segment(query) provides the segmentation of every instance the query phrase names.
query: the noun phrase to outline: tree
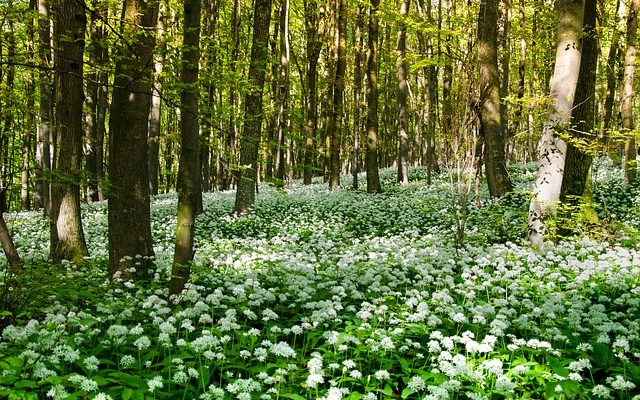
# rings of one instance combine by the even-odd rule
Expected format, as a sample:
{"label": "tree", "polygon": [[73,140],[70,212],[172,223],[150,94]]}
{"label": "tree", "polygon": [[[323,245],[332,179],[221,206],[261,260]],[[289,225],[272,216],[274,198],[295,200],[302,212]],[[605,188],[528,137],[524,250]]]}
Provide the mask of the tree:
{"label": "tree", "polygon": [[397,46],[398,87],[397,94],[398,108],[399,141],[398,164],[398,172],[397,179],[401,184],[405,185],[409,183],[408,173],[409,153],[409,142],[407,109],[408,89],[408,85],[407,76],[408,72],[407,63],[405,56],[406,44],[406,20],[410,5],[410,0],[402,0],[400,8],[400,23],[398,31]]}
{"label": "tree", "polygon": [[257,177],[258,152],[261,135],[261,131],[263,104],[262,98],[266,71],[268,38],[271,13],[271,0],[255,0],[252,46],[248,79],[250,88],[245,97],[244,132],[241,140],[240,155],[240,161],[235,206],[235,213],[240,214],[246,213],[255,203],[255,188]]}
{"label": "tree", "polygon": [[592,155],[593,150],[589,148],[596,142],[596,135],[594,131],[595,121],[595,105],[598,55],[596,26],[597,14],[596,0],[585,0],[584,33],[581,42],[581,61],[574,109],[572,115],[572,125],[569,131],[570,137],[567,143],[567,150],[560,199],[578,205],[577,199],[584,194],[589,171],[592,161]]}
{"label": "tree", "polygon": [[178,206],[176,240],[169,294],[171,295],[180,293],[189,279],[190,271],[189,263],[193,260],[194,252],[194,238],[195,220],[198,209],[198,195],[201,190],[201,176],[199,154],[199,107],[198,103],[199,87],[200,33],[201,0],[184,0],[184,31],[182,60],[181,123],[181,145],[177,185],[178,195]]}
{"label": "tree", "polygon": [[346,37],[348,5],[346,0],[337,0],[337,17],[338,21],[337,28],[338,44],[336,54],[336,67],[333,82],[333,106],[329,111],[331,114],[328,127],[328,135],[330,139],[330,170],[329,185],[331,190],[338,190],[340,186],[340,176],[341,168],[340,155],[341,139],[344,102],[344,92],[346,68]]}
{"label": "tree", "polygon": [[485,151],[485,168],[489,192],[492,197],[501,197],[512,189],[512,184],[506,168],[505,153],[505,133],[503,129],[500,96],[500,85],[497,55],[498,0],[481,0],[478,20],[478,54],[480,94],[479,105],[479,114],[481,126],[481,131],[484,137]]}
{"label": "tree", "polygon": [[288,107],[290,91],[290,54],[289,31],[289,0],[282,0],[280,12],[280,71],[278,83],[278,97],[279,103],[276,128],[277,136],[277,143],[275,165],[276,178],[279,185],[284,184],[286,164],[285,157],[285,144],[286,134],[289,128],[289,112]]}
{"label": "tree", "polygon": [[113,91],[109,122],[110,143],[109,162],[108,220],[109,232],[109,270],[111,277],[118,273],[124,278],[130,276],[131,268],[138,263],[143,269],[147,266],[149,257],[154,255],[151,233],[148,164],[148,120],[151,98],[152,56],[155,45],[155,35],[148,33],[155,29],[158,16],[158,6],[155,0],[124,0],[122,16],[121,36],[130,41],[117,47]]}
{"label": "tree", "polygon": [[372,193],[378,193],[382,191],[380,183],[378,167],[378,130],[379,126],[378,115],[378,44],[379,22],[378,10],[379,4],[379,0],[372,0],[369,16],[368,36],[367,73],[367,81],[368,85],[367,94],[367,120],[366,124],[367,132],[367,147],[365,160],[367,175],[367,192]]}
{"label": "tree", "polygon": [[50,224],[51,254],[54,263],[64,259],[73,261],[77,265],[82,264],[88,252],[82,227],[80,208],[80,173],[82,166],[82,149],[83,129],[82,125],[83,105],[83,65],[84,39],[87,21],[84,7],[75,0],[56,0],[54,4],[55,70],[55,126],[54,171],[52,175]]}
{"label": "tree", "polygon": [[318,69],[318,61],[322,45],[322,38],[320,32],[324,31],[320,26],[322,19],[322,15],[315,0],[305,0],[305,7],[306,58],[307,62],[306,74],[307,88],[305,95],[306,111],[304,166],[304,171],[303,180],[304,184],[310,184],[314,169],[314,141],[316,134],[318,121],[317,114],[317,91]]}
{"label": "tree", "polygon": [[628,135],[624,144],[625,171],[624,178],[625,184],[630,185],[634,183],[636,178],[636,163],[637,149],[633,131],[635,127],[633,115],[635,67],[637,51],[636,47],[638,23],[638,12],[640,9],[640,0],[631,0],[627,22],[627,47],[625,55],[622,100],[621,108],[622,126],[623,132]]}
{"label": "tree", "polygon": [[159,186],[160,160],[159,156],[160,150],[161,121],[162,105],[163,70],[165,59],[166,46],[164,42],[166,13],[167,11],[164,3],[160,3],[157,27],[157,40],[159,49],[156,53],[154,65],[151,107],[149,115],[149,146],[148,165],[149,185],[150,195],[156,195],[159,193]]}
{"label": "tree", "polygon": [[7,188],[3,187],[0,187],[0,244],[1,244],[9,265],[14,273],[19,273],[23,271],[23,263],[17,251],[11,235],[4,219],[3,214],[6,208],[6,192]]}
{"label": "tree", "polygon": [[40,61],[43,68],[39,69],[39,85],[40,89],[39,114],[40,120],[37,133],[36,156],[36,182],[35,205],[36,209],[42,209],[45,215],[49,215],[50,203],[50,195],[49,175],[51,167],[51,156],[50,152],[51,134],[52,108],[53,103],[50,68],[52,59],[51,55],[51,42],[50,9],[48,0],[39,0],[38,4],[39,16],[38,24],[39,40],[38,49]]}
{"label": "tree", "polygon": [[560,0],[558,9],[559,15],[555,64],[553,76],[550,85],[549,111],[545,121],[543,133],[539,148],[539,159],[537,175],[528,217],[528,239],[536,246],[541,247],[548,232],[544,224],[546,219],[553,216],[559,199],[563,175],[566,150],[566,142],[559,135],[565,131],[570,120],[575,96],[575,92],[579,74],[581,55],[579,46],[582,30],[585,5],[584,0]]}

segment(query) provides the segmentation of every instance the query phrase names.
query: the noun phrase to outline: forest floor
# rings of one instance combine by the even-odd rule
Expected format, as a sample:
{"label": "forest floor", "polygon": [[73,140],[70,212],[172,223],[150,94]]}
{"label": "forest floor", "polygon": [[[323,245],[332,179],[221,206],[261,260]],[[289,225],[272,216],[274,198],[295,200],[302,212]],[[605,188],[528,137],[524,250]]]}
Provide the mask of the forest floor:
{"label": "forest floor", "polygon": [[[0,272],[0,326],[6,326],[0,337],[0,398],[23,399],[286,399],[499,399],[503,398],[560,399],[640,399],[640,186],[624,188],[620,172],[603,159],[595,163],[593,196],[599,220],[559,220],[558,225],[572,230],[574,237],[555,237],[542,251],[525,243],[526,215],[535,166],[510,168],[517,190],[505,200],[490,201],[484,189],[465,198],[464,176],[439,175],[427,186],[424,169],[413,169],[409,187],[396,186],[394,170],[382,171],[384,193],[376,195],[347,189],[331,193],[321,181],[306,187],[294,181],[284,191],[261,185],[253,215],[232,217],[234,192],[204,194],[204,212],[197,220],[197,249],[192,282],[173,311],[166,300],[175,232],[176,194],[159,195],[152,200],[152,215],[156,257],[155,268],[131,283],[108,281],[106,203],[87,204],[83,209],[84,228],[91,255],[83,268],[47,265],[48,227],[37,212],[5,215],[28,272],[20,277]],[[350,186],[350,177],[344,177],[344,187]],[[0,271],[8,270],[2,259]]]}

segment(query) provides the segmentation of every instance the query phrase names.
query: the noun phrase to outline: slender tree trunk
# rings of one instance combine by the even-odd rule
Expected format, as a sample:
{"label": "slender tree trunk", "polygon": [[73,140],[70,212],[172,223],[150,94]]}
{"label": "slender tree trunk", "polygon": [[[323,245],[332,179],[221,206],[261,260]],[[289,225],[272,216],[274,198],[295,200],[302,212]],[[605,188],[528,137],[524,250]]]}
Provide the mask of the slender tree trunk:
{"label": "slender tree trunk", "polygon": [[397,89],[398,113],[399,137],[398,168],[397,181],[406,186],[409,182],[408,172],[409,156],[409,134],[407,113],[408,85],[408,71],[407,62],[405,57],[406,43],[406,20],[410,6],[410,0],[402,0],[400,8],[400,17],[397,42],[398,91]]}
{"label": "slender tree trunk", "polygon": [[248,212],[255,202],[255,190],[257,179],[258,155],[261,133],[263,106],[262,98],[267,64],[267,51],[271,13],[271,0],[255,0],[253,31],[250,65],[248,75],[248,80],[251,88],[247,93],[245,99],[244,133],[241,140],[240,155],[240,161],[235,206],[235,213],[240,214]]}
{"label": "slender tree trunk", "polygon": [[0,187],[0,244],[1,244],[9,265],[14,273],[19,273],[23,272],[23,264],[16,248],[9,230],[4,219],[3,214],[7,207],[6,200],[6,187]]}
{"label": "slender tree trunk", "polygon": [[[31,198],[29,185],[30,177],[30,171],[31,151],[33,139],[33,135],[35,131],[35,114],[31,110],[35,110],[35,71],[31,70],[29,73],[26,84],[27,103],[26,107],[29,111],[27,115],[27,121],[22,140],[22,160],[21,183],[21,206],[22,210],[29,210],[31,207]],[[28,40],[27,47],[28,56],[32,60],[36,60],[35,49],[35,31],[34,16],[37,11],[37,2],[34,0],[29,0],[29,10],[32,12],[29,17],[27,27]]]}
{"label": "slender tree trunk", "polygon": [[91,13],[90,26],[90,35],[91,49],[89,57],[94,70],[87,73],[87,77],[85,102],[87,110],[85,114],[85,132],[84,153],[86,165],[86,200],[90,202],[99,200],[98,189],[99,180],[97,171],[98,167],[98,114],[100,85],[99,80],[100,73],[99,68],[102,62],[104,31],[102,28],[102,14],[98,10],[95,14]]}
{"label": "slender tree trunk", "polygon": [[206,55],[201,56],[206,59],[202,63],[204,79],[204,92],[207,93],[207,106],[203,112],[205,116],[204,121],[205,126],[202,130],[203,134],[200,157],[202,174],[202,188],[203,192],[208,192],[212,190],[212,173],[214,163],[213,158],[212,149],[217,140],[213,137],[216,113],[216,101],[217,95],[214,83],[214,66],[218,64],[218,47],[215,41],[217,37],[217,33],[216,29],[218,24],[220,9],[220,2],[216,0],[215,1],[205,2],[205,15],[204,19],[205,23],[205,36],[210,42],[201,47],[206,50]]}
{"label": "slender tree trunk", "polygon": [[566,143],[557,133],[557,129],[566,129],[571,117],[581,60],[581,54],[579,46],[582,30],[585,4],[583,0],[560,0],[559,9],[559,20],[557,34],[556,62],[553,77],[550,84],[550,109],[544,125],[543,135],[540,144],[540,155],[536,182],[533,191],[534,196],[530,205],[528,220],[528,238],[536,247],[541,247],[548,232],[544,221],[554,215],[559,198],[563,178],[566,149]]}
{"label": "slender tree trunk", "polygon": [[149,115],[149,155],[148,162],[150,194],[156,196],[159,192],[160,154],[161,125],[163,84],[164,80],[163,73],[165,58],[166,45],[164,41],[167,8],[165,3],[160,3],[159,8],[156,40],[158,44],[159,50],[155,56],[152,91],[151,107]]}
{"label": "slender tree trunk", "polygon": [[511,51],[510,47],[511,27],[511,18],[512,0],[499,0],[498,8],[497,27],[497,43],[498,63],[499,95],[501,102],[500,112],[501,114],[500,120],[502,125],[502,131],[505,138],[514,134],[508,131],[509,123],[509,112],[507,104],[505,100],[509,95],[510,81],[510,61]]}
{"label": "slender tree trunk", "polygon": [[367,71],[367,80],[368,84],[367,99],[367,149],[366,154],[367,188],[367,192],[372,193],[378,193],[382,191],[380,183],[378,167],[378,127],[379,123],[378,118],[378,48],[379,18],[377,14],[379,5],[379,0],[372,0],[369,17],[368,38]]}
{"label": "slender tree trunk", "polygon": [[579,205],[579,198],[584,194],[588,176],[592,161],[590,145],[596,142],[597,136],[594,130],[595,124],[595,100],[598,54],[596,25],[597,15],[596,0],[585,0],[584,31],[581,42],[581,59],[579,76],[575,99],[575,105],[572,115],[572,127],[569,132],[571,137],[567,144],[567,150],[560,199],[575,205]]}
{"label": "slender tree trunk", "polygon": [[[96,147],[95,151],[96,155],[96,178],[98,182],[98,187],[97,200],[101,201],[105,200],[105,195],[102,184],[105,176],[104,170],[104,166],[106,127],[106,120],[109,97],[109,74],[108,70],[109,56],[109,49],[107,45],[101,44],[101,51],[98,62],[102,69],[98,76],[99,83],[98,88],[96,123]],[[108,16],[108,5],[105,3],[101,3],[100,10],[97,11],[103,20],[107,20]],[[102,28],[102,41],[106,40],[108,35],[107,27],[103,24]]]}
{"label": "slender tree trunk", "polygon": [[201,0],[184,0],[183,46],[181,79],[182,83],[181,98],[181,146],[177,186],[178,194],[178,203],[177,226],[175,248],[169,293],[171,295],[180,293],[183,289],[190,276],[190,264],[195,254],[194,243],[195,220],[198,209],[198,195],[201,191],[201,175],[199,155],[199,76]]}
{"label": "slender tree trunk", "polygon": [[38,24],[39,40],[39,54],[40,62],[44,68],[38,70],[39,78],[40,93],[39,106],[39,113],[40,119],[38,127],[36,150],[36,183],[35,206],[38,209],[42,209],[45,215],[49,215],[50,205],[50,193],[49,176],[51,168],[50,142],[53,98],[52,97],[52,84],[51,73],[48,68],[52,66],[51,48],[50,19],[49,3],[48,0],[39,0],[38,4],[39,14]]}
{"label": "slender tree trunk", "polygon": [[[15,33],[15,26],[12,19],[8,17],[7,22],[8,27],[7,38],[7,59],[5,91],[4,96],[6,110],[0,115],[3,115],[0,133],[0,188],[9,188],[13,183],[13,155],[9,148],[9,140],[11,137],[11,143],[15,142],[14,112],[13,108],[16,102],[14,93],[15,79],[16,46]],[[0,84],[2,84],[2,71],[0,71]],[[1,58],[1,47],[0,45],[0,60]],[[8,6],[12,6],[11,0]]]}
{"label": "slender tree trunk", "polygon": [[353,94],[354,104],[353,141],[353,158],[352,163],[353,185],[353,189],[357,190],[359,185],[358,179],[358,175],[360,171],[359,163],[360,155],[360,137],[362,128],[362,111],[366,106],[362,100],[362,90],[363,70],[362,65],[364,57],[364,40],[365,10],[364,5],[359,5],[356,18],[355,35],[354,74],[354,85]]}
{"label": "slender tree trunk", "polygon": [[128,278],[132,272],[131,267],[147,269],[150,257],[154,255],[151,233],[148,158],[148,123],[152,92],[151,87],[153,63],[152,56],[156,39],[154,35],[148,33],[157,27],[158,7],[157,2],[148,0],[124,0],[122,16],[122,35],[132,40],[129,46],[119,46],[116,56],[116,64],[109,124],[110,143],[109,162],[111,187],[108,193],[109,257],[109,271],[112,278],[117,272],[121,278]]}
{"label": "slender tree trunk", "polygon": [[526,68],[526,61],[527,41],[524,32],[526,24],[526,11],[525,0],[520,0],[519,7],[520,22],[519,23],[520,30],[522,35],[519,42],[518,79],[518,87],[516,95],[517,101],[517,105],[512,122],[509,130],[512,135],[517,135],[524,115],[524,102],[526,78],[525,76]]}
{"label": "slender tree trunk", "polygon": [[637,56],[636,37],[638,26],[638,12],[640,9],[640,0],[631,0],[627,22],[627,45],[625,57],[621,112],[623,132],[628,135],[625,142],[624,147],[625,170],[624,179],[626,185],[631,185],[635,182],[636,176],[636,164],[637,150],[635,138],[633,132],[635,127],[633,114],[634,92],[635,65]]}
{"label": "slender tree trunk", "polygon": [[608,132],[612,127],[614,118],[614,103],[617,90],[618,78],[619,74],[618,69],[620,54],[620,37],[621,35],[620,26],[623,19],[625,8],[625,1],[617,0],[616,11],[616,18],[614,23],[614,27],[607,59],[607,89],[604,107],[603,130],[602,135],[606,142],[608,138]]}
{"label": "slender tree trunk", "polygon": [[317,130],[317,90],[318,68],[318,61],[322,44],[320,33],[321,32],[318,5],[315,0],[307,0],[305,3],[305,20],[307,67],[306,75],[307,87],[305,92],[306,100],[306,108],[304,167],[303,181],[305,185],[311,184],[312,177],[314,172],[315,158],[315,145]]}
{"label": "slender tree trunk", "polygon": [[285,141],[289,125],[288,108],[289,97],[290,67],[289,22],[289,0],[282,0],[280,15],[280,64],[278,94],[279,104],[276,127],[277,137],[276,160],[276,176],[279,185],[283,185],[285,180],[286,159],[285,158]]}
{"label": "slender tree trunk", "polygon": [[82,264],[88,251],[83,232],[80,209],[80,172],[82,168],[82,145],[83,131],[82,124],[83,102],[83,58],[86,23],[85,8],[74,0],[55,0],[54,29],[56,41],[55,52],[55,102],[56,138],[54,169],[51,192],[52,203],[51,212],[51,256],[55,263],[64,259],[72,261],[77,265]]}
{"label": "slender tree trunk", "polygon": [[[222,185],[221,190],[227,190],[233,185],[235,172],[232,172],[232,168],[235,168],[237,163],[237,144],[238,132],[236,122],[236,92],[233,84],[229,89],[229,116],[227,130],[226,156],[223,165],[223,174],[224,178],[221,181]],[[232,39],[231,58],[231,62],[230,66],[231,70],[237,72],[237,64],[239,52],[241,23],[242,23],[241,4],[241,0],[234,0],[233,7],[233,12],[231,18]],[[244,171],[237,171],[237,176],[242,176]],[[236,182],[238,186],[240,182]]]}
{"label": "slender tree trunk", "polygon": [[330,151],[330,173],[329,186],[331,190],[338,190],[340,187],[340,179],[341,169],[340,154],[342,127],[344,108],[344,98],[346,66],[346,34],[348,6],[346,0],[338,0],[337,18],[338,42],[336,54],[336,70],[333,84],[333,106],[331,116],[329,123]]}
{"label": "slender tree trunk", "polygon": [[497,53],[498,0],[481,0],[478,21],[478,53],[479,75],[480,97],[479,102],[480,106],[479,113],[485,145],[485,167],[489,192],[492,197],[501,197],[513,188],[506,167],[504,125],[501,120],[500,86]]}

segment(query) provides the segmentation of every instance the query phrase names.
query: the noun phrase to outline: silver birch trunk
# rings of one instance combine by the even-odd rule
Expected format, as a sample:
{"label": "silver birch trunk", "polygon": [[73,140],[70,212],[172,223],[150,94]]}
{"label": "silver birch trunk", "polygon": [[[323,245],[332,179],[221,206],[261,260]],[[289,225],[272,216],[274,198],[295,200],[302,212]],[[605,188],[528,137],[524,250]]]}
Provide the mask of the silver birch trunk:
{"label": "silver birch trunk", "polygon": [[538,170],[528,217],[528,239],[534,246],[541,247],[548,232],[545,226],[545,220],[554,215],[560,195],[564,169],[564,164],[567,144],[560,136],[561,132],[566,130],[570,121],[580,67],[581,55],[579,47],[584,15],[585,0],[559,0],[559,20],[557,34],[557,43],[555,69],[550,84],[549,111],[544,125],[543,134],[539,146],[539,155]]}

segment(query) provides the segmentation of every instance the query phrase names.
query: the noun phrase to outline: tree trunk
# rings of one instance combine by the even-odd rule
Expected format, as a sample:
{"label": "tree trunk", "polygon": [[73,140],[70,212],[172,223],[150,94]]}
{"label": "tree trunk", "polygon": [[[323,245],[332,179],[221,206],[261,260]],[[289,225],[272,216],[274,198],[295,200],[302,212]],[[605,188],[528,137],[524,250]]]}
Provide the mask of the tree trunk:
{"label": "tree trunk", "polygon": [[91,51],[89,57],[94,70],[87,73],[87,78],[85,103],[87,108],[85,115],[85,132],[84,153],[86,165],[86,199],[90,202],[99,200],[98,187],[99,182],[98,173],[98,119],[99,95],[100,87],[99,79],[100,73],[99,69],[102,63],[104,32],[100,22],[104,15],[98,11],[91,14],[90,33]]}
{"label": "tree trunk", "polygon": [[624,145],[624,156],[625,161],[624,166],[624,181],[626,185],[631,185],[635,182],[636,176],[636,163],[637,151],[635,139],[633,131],[635,127],[633,113],[635,68],[637,49],[636,49],[638,21],[638,12],[640,9],[640,0],[631,0],[627,22],[627,47],[625,56],[623,86],[621,110],[622,124],[622,132],[628,135]]}
{"label": "tree trunk", "polygon": [[[27,100],[26,107],[29,111],[26,118],[26,125],[22,139],[22,160],[21,183],[21,209],[24,211],[29,210],[31,206],[31,198],[29,185],[30,177],[30,172],[31,150],[35,128],[35,113],[31,112],[35,107],[35,71],[30,69],[25,88]],[[29,9],[32,13],[29,16],[27,27],[28,40],[27,47],[27,52],[30,59],[36,59],[35,50],[35,30],[34,17],[37,10],[37,2],[34,0],[29,0]]]}
{"label": "tree trunk", "polygon": [[607,89],[604,106],[603,130],[602,135],[604,140],[607,141],[609,135],[608,132],[613,126],[614,114],[614,104],[617,88],[619,74],[618,70],[620,54],[620,37],[621,35],[620,26],[623,19],[625,8],[625,1],[617,0],[616,11],[616,18],[614,23],[614,27],[607,59]]}
{"label": "tree trunk", "polygon": [[148,0],[124,0],[122,16],[122,35],[130,39],[130,45],[119,47],[117,51],[113,93],[109,122],[110,143],[109,162],[111,187],[108,193],[109,259],[109,271],[112,278],[117,272],[124,280],[132,274],[132,267],[145,269],[154,253],[151,234],[148,162],[148,122],[152,92],[151,87],[153,63],[152,56],[156,41],[155,36],[147,33],[156,27],[158,15],[157,2]]}
{"label": "tree trunk", "polygon": [[355,40],[353,96],[354,102],[353,143],[353,156],[352,165],[353,183],[352,185],[354,190],[357,190],[359,186],[358,175],[360,171],[360,137],[362,126],[362,111],[366,106],[362,100],[362,87],[363,71],[362,67],[364,47],[364,39],[365,9],[363,5],[359,5],[357,13],[354,40]]}
{"label": "tree trunk", "polygon": [[598,54],[596,25],[597,13],[596,0],[585,0],[584,31],[581,42],[581,59],[579,76],[575,99],[575,107],[572,113],[572,127],[569,132],[571,137],[567,144],[567,151],[561,189],[560,199],[576,206],[580,203],[579,199],[584,193],[591,164],[593,148],[589,147],[596,142],[597,136],[594,130],[595,124],[595,98]]}
{"label": "tree trunk", "polygon": [[333,82],[333,106],[331,116],[329,123],[330,151],[330,174],[329,185],[330,189],[334,191],[340,189],[340,180],[341,168],[340,155],[344,100],[346,64],[346,35],[348,6],[346,0],[337,0],[337,16],[338,44],[336,54],[336,70]]}
{"label": "tree trunk", "polygon": [[1,244],[9,265],[14,273],[19,273],[23,271],[23,265],[5,221],[3,217],[4,212],[7,207],[6,200],[6,188],[0,186],[0,244]]}
{"label": "tree trunk", "polygon": [[258,155],[261,133],[263,106],[262,97],[268,56],[267,52],[269,29],[271,13],[271,0],[255,0],[252,46],[248,79],[250,89],[247,93],[245,99],[244,132],[241,141],[239,170],[235,206],[235,213],[240,214],[248,212],[255,202],[255,190],[257,178]]}
{"label": "tree trunk", "polygon": [[83,129],[82,125],[83,105],[83,58],[86,21],[85,8],[74,0],[57,0],[54,4],[54,31],[56,40],[55,51],[55,97],[56,145],[54,152],[54,173],[52,177],[51,198],[52,202],[51,213],[51,256],[55,263],[64,259],[72,261],[77,265],[82,264],[88,252],[82,227],[80,207],[80,172],[82,168],[82,149]]}
{"label": "tree trunk", "polygon": [[367,71],[367,80],[368,84],[367,99],[367,149],[366,154],[367,188],[367,192],[372,193],[380,193],[382,190],[380,183],[378,167],[378,127],[379,123],[378,118],[378,48],[379,18],[377,14],[379,5],[379,0],[372,0],[369,17],[368,38]]}
{"label": "tree trunk", "polygon": [[38,4],[39,12],[38,28],[39,34],[39,54],[40,62],[44,68],[39,69],[39,80],[40,92],[39,111],[40,121],[38,126],[36,150],[36,182],[35,209],[42,209],[45,215],[49,215],[50,205],[50,191],[49,176],[51,168],[50,138],[51,134],[52,106],[53,100],[52,96],[51,71],[47,68],[52,66],[51,59],[51,52],[50,15],[49,4],[47,0],[39,0]]}
{"label": "tree trunk", "polygon": [[478,21],[478,54],[480,94],[479,105],[479,113],[485,145],[485,168],[490,196],[499,197],[503,196],[512,189],[512,184],[506,168],[505,153],[505,139],[502,120],[500,93],[500,86],[497,53],[498,0],[481,0]]}
{"label": "tree trunk", "polygon": [[[237,154],[237,140],[238,134],[236,122],[236,92],[233,84],[229,89],[229,115],[227,131],[227,139],[225,152],[226,154],[223,165],[223,178],[221,181],[221,190],[228,190],[233,184],[235,175],[241,176],[244,171],[239,171],[235,172],[237,161],[236,152]],[[237,73],[237,64],[239,52],[241,23],[242,23],[241,4],[241,0],[234,0],[233,12],[231,16],[232,41],[231,56],[231,62],[230,66],[231,70]],[[238,186],[240,182],[236,182]],[[263,93],[261,88],[260,93]]]}
{"label": "tree trunk", "polygon": [[505,138],[514,134],[508,131],[509,123],[509,112],[506,99],[509,95],[510,81],[510,61],[511,51],[510,47],[511,27],[511,18],[512,0],[499,0],[497,23],[497,45],[496,53],[499,54],[498,63],[499,97],[501,101],[501,105],[500,110],[501,116],[500,120],[502,125],[501,131]]}
{"label": "tree trunk", "polygon": [[305,144],[303,181],[305,185],[311,184],[312,177],[314,172],[315,158],[315,148],[314,144],[316,140],[318,118],[317,117],[317,95],[318,61],[322,46],[322,42],[320,36],[320,20],[318,6],[316,0],[309,0],[305,2],[305,21],[307,65],[306,79],[307,83],[307,87],[305,92],[306,102]]}
{"label": "tree trunk", "polygon": [[544,221],[554,215],[559,198],[563,176],[566,151],[566,142],[558,135],[557,131],[566,129],[571,117],[580,66],[581,54],[578,46],[582,32],[585,0],[560,0],[555,69],[550,85],[550,108],[545,123],[539,149],[539,159],[537,177],[530,206],[528,220],[528,238],[534,246],[541,247],[548,232]]}
{"label": "tree trunk", "polygon": [[164,80],[163,76],[165,45],[163,38],[165,34],[166,7],[164,3],[160,3],[159,8],[157,28],[157,41],[160,48],[155,58],[153,73],[153,80],[151,106],[149,117],[149,138],[148,143],[149,154],[148,159],[149,187],[150,195],[157,195],[159,191],[160,155],[161,119],[162,111],[162,89]]}
{"label": "tree trunk", "polygon": [[201,175],[199,155],[199,107],[198,103],[199,89],[200,29],[201,0],[184,0],[183,51],[182,57],[181,124],[181,146],[177,186],[178,194],[178,203],[177,226],[175,248],[169,292],[170,296],[181,292],[190,276],[190,264],[195,254],[194,243],[195,220],[198,208],[198,195],[201,191]]}
{"label": "tree trunk", "polygon": [[410,0],[402,0],[400,8],[399,23],[397,45],[398,91],[397,89],[398,112],[399,138],[398,167],[397,181],[406,186],[409,182],[408,172],[409,154],[409,138],[407,113],[408,85],[407,77],[408,73],[407,62],[405,58],[406,42],[406,24],[405,20],[408,14],[410,5]]}
{"label": "tree trunk", "polygon": [[282,0],[280,15],[280,69],[278,91],[279,106],[278,111],[276,128],[277,134],[276,163],[275,174],[278,181],[278,185],[283,185],[285,180],[286,161],[285,156],[286,151],[285,146],[286,137],[289,125],[288,108],[290,85],[290,61],[289,26],[289,0]]}

